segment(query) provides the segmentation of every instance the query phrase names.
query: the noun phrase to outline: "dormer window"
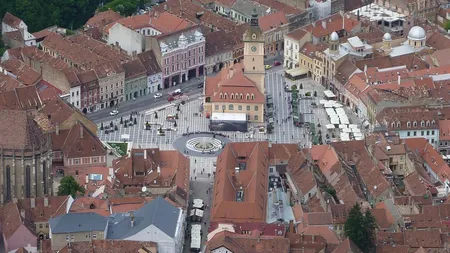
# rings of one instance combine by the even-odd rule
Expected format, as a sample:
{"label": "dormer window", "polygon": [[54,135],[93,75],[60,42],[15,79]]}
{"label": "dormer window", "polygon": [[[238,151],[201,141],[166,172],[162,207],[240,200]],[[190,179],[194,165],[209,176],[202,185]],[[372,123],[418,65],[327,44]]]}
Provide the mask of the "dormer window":
{"label": "dormer window", "polygon": [[395,122],[392,122],[391,124],[391,128],[395,128]]}
{"label": "dormer window", "polygon": [[246,96],[246,100],[249,100],[250,98],[250,96],[247,92]]}
{"label": "dormer window", "polygon": [[255,97],[254,94],[251,94],[251,100],[254,100]]}
{"label": "dormer window", "polygon": [[234,94],[232,92],[230,96],[232,100],[233,98],[234,100]]}
{"label": "dormer window", "polygon": [[399,122],[397,122],[397,128],[400,128],[401,127],[401,123]]}
{"label": "dormer window", "polygon": [[430,121],[427,121],[426,124],[426,126],[430,126]]}
{"label": "dormer window", "polygon": [[224,99],[227,99],[227,93],[224,94]]}
{"label": "dormer window", "polygon": [[410,128],[411,126],[411,122],[409,120],[407,123],[407,127]]}
{"label": "dormer window", "polygon": [[240,99],[243,99],[243,94],[241,92],[240,97]]}
{"label": "dormer window", "polygon": [[413,127],[417,127],[417,122],[415,120],[413,123]]}
{"label": "dormer window", "polygon": [[431,123],[432,126],[435,126],[435,122],[434,119]]}
{"label": "dormer window", "polygon": [[219,96],[221,100],[222,98],[223,100],[223,94],[221,92]]}
{"label": "dormer window", "polygon": [[423,121],[421,121],[421,127],[424,127],[425,126],[425,122]]}

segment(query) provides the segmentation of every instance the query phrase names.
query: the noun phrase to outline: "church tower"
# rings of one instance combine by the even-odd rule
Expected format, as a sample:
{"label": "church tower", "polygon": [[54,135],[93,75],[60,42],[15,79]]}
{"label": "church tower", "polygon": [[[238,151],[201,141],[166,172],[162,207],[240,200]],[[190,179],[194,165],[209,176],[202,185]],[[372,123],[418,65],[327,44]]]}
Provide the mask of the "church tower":
{"label": "church tower", "polygon": [[261,92],[261,93],[265,94],[265,77],[264,54],[264,38],[263,33],[258,23],[258,15],[255,9],[252,13],[251,23],[249,28],[243,36],[244,46],[244,75],[248,78],[255,82]]}

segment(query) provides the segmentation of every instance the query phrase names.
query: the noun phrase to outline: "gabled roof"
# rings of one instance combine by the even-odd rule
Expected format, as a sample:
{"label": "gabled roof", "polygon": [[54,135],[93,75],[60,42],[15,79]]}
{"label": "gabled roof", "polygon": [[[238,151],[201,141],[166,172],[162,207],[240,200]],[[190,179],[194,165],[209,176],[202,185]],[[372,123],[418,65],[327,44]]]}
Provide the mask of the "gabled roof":
{"label": "gabled roof", "polygon": [[21,22],[24,22],[21,19],[8,12],[7,11],[4,17],[3,16],[2,22],[10,26],[11,27],[18,29]]}
{"label": "gabled roof", "polygon": [[17,80],[18,80],[23,84],[28,86],[29,85],[34,85],[38,83],[41,79],[41,75],[29,66],[23,62],[19,60],[14,58],[11,58],[1,63],[1,67],[2,66],[9,72],[15,75]]}
{"label": "gabled roof", "polygon": [[[268,142],[245,142],[240,143],[231,143],[227,144],[217,160],[216,174],[213,199],[211,207],[211,221],[248,222],[265,222],[266,218],[267,193],[268,189],[268,176],[267,169],[269,165],[268,157],[269,149]],[[242,201],[238,201],[237,194],[242,186],[243,196]],[[245,163],[245,168],[236,173],[236,168],[242,167]]]}
{"label": "gabled roof", "polygon": [[279,27],[283,25],[287,25],[289,23],[284,12],[280,11],[278,11],[258,18],[258,23],[263,32],[266,32]]}
{"label": "gabled roof", "polygon": [[125,78],[128,79],[136,78],[144,76],[146,76],[147,71],[146,69],[139,58],[129,62],[123,63],[122,65],[125,71]]}
{"label": "gabled roof", "polygon": [[63,151],[65,158],[76,158],[98,156],[106,156],[106,150],[101,142],[96,135],[92,133],[81,123],[77,121],[72,127],[68,133],[63,145],[61,149]]}
{"label": "gabled roof", "polygon": [[[229,67],[223,68],[219,74],[213,77],[207,77],[205,91],[205,95],[210,97],[212,102],[224,102],[244,103],[259,104],[265,102],[265,96],[259,90],[256,85],[251,79],[247,78],[243,72],[243,65],[239,63],[240,64],[235,64]],[[247,95],[251,97],[252,93],[255,99],[248,99]],[[231,94],[237,94],[235,95],[232,99]]]}
{"label": "gabled roof", "polygon": [[332,253],[362,253],[363,251],[359,249],[359,248],[352,240],[347,237],[344,241],[343,241],[336,247]]}
{"label": "gabled roof", "polygon": [[80,242],[72,242],[66,245],[65,247],[58,251],[58,253],[137,253],[152,253],[157,252],[157,243],[153,242],[136,241],[120,240],[95,240]]}
{"label": "gabled roof", "polygon": [[[61,215],[66,213],[69,200],[73,197],[69,196],[50,196],[46,197],[42,197],[36,198],[19,199],[18,202],[19,209],[24,210],[26,219],[30,220],[31,223],[40,222],[47,222],[50,218]],[[34,208],[32,203],[34,200]],[[45,204],[47,200],[47,206]]]}
{"label": "gabled roof", "polygon": [[137,55],[137,56],[140,60],[147,71],[147,75],[149,76],[161,73],[161,69],[158,62],[153,50],[148,50]]}
{"label": "gabled roof", "polygon": [[[176,231],[178,227],[178,221],[181,210],[175,207],[161,197],[159,196],[154,200],[146,204],[141,208],[135,211],[132,216],[129,214],[117,214],[110,217],[107,238],[110,239],[125,239],[135,234],[152,225],[157,228],[171,238],[175,238]],[[133,226],[131,226],[131,220],[133,216],[134,222]]]}
{"label": "gabled roof", "polygon": [[12,237],[22,224],[33,234],[34,229],[34,225],[27,220],[23,219],[20,212],[17,203],[9,202],[0,208],[0,223],[2,228],[2,232],[4,236],[7,240]]}
{"label": "gabled roof", "polygon": [[317,21],[302,28],[311,33],[314,37],[319,38],[330,35],[331,33],[340,31],[344,30],[348,33],[352,33],[354,28],[358,26],[361,22],[352,18],[348,18],[344,15],[339,14],[341,13],[337,13],[325,18]]}
{"label": "gabled roof", "polygon": [[59,234],[73,233],[82,232],[101,231],[105,231],[106,227],[108,223],[108,219],[96,213],[92,212],[83,212],[79,213],[69,213],[52,218],[49,221],[50,226],[52,233]]}
{"label": "gabled roof", "polygon": [[95,27],[98,28],[102,33],[105,26],[118,20],[122,18],[123,18],[120,14],[112,10],[105,10],[107,11],[99,12],[89,19],[86,23],[87,26],[93,28]]}

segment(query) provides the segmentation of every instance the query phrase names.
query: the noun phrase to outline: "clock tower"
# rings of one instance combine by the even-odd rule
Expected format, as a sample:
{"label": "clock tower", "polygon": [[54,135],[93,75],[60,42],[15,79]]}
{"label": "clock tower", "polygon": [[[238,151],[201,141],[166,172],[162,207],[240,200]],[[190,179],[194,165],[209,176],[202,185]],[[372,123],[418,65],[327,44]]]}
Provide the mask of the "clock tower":
{"label": "clock tower", "polygon": [[257,86],[261,93],[265,94],[265,77],[264,54],[264,46],[265,42],[263,33],[258,23],[258,15],[255,9],[252,13],[251,23],[249,29],[245,32],[243,36],[244,48],[244,75],[248,78],[255,82]]}

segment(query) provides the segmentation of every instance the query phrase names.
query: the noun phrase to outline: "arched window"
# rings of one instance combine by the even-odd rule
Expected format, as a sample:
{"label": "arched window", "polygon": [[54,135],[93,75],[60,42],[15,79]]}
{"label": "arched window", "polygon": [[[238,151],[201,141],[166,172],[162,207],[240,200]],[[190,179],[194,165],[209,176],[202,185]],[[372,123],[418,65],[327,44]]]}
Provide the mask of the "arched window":
{"label": "arched window", "polygon": [[241,92],[240,97],[240,99],[243,99],[243,94]]}
{"label": "arched window", "polygon": [[221,92],[219,96],[221,100],[222,98],[223,100],[223,94]]}
{"label": "arched window", "polygon": [[435,126],[435,122],[434,119],[431,123],[432,126]]}
{"label": "arched window", "polygon": [[9,165],[7,165],[6,168],[6,201],[10,201],[12,197],[11,196],[11,170]]}
{"label": "arched window", "polygon": [[230,96],[232,100],[233,98],[234,100],[234,94],[232,92]]}
{"label": "arched window", "polygon": [[48,170],[46,161],[43,161],[42,166],[43,167],[42,170],[42,176],[43,182],[44,194],[48,194],[47,179],[47,172]]}
{"label": "arched window", "polygon": [[27,165],[25,171],[25,196],[26,198],[30,198],[31,196],[31,170],[29,165]]}
{"label": "arched window", "polygon": [[421,127],[424,127],[425,126],[425,122],[423,121],[421,121]]}
{"label": "arched window", "polygon": [[395,128],[395,122],[392,122],[391,124],[391,128]]}
{"label": "arched window", "polygon": [[430,126],[430,121],[427,121],[426,124],[426,126]]}
{"label": "arched window", "polygon": [[227,93],[224,94],[224,99],[227,99],[228,95],[227,97]]}
{"label": "arched window", "polygon": [[401,123],[399,122],[397,122],[397,128],[400,128],[401,127]]}
{"label": "arched window", "polygon": [[246,100],[249,100],[250,98],[250,96],[247,92],[246,96]]}
{"label": "arched window", "polygon": [[411,126],[411,122],[409,120],[407,123],[407,127],[410,128]]}
{"label": "arched window", "polygon": [[251,94],[251,100],[254,100],[255,97],[254,94]]}
{"label": "arched window", "polygon": [[413,127],[417,127],[417,122],[415,120],[413,123]]}

